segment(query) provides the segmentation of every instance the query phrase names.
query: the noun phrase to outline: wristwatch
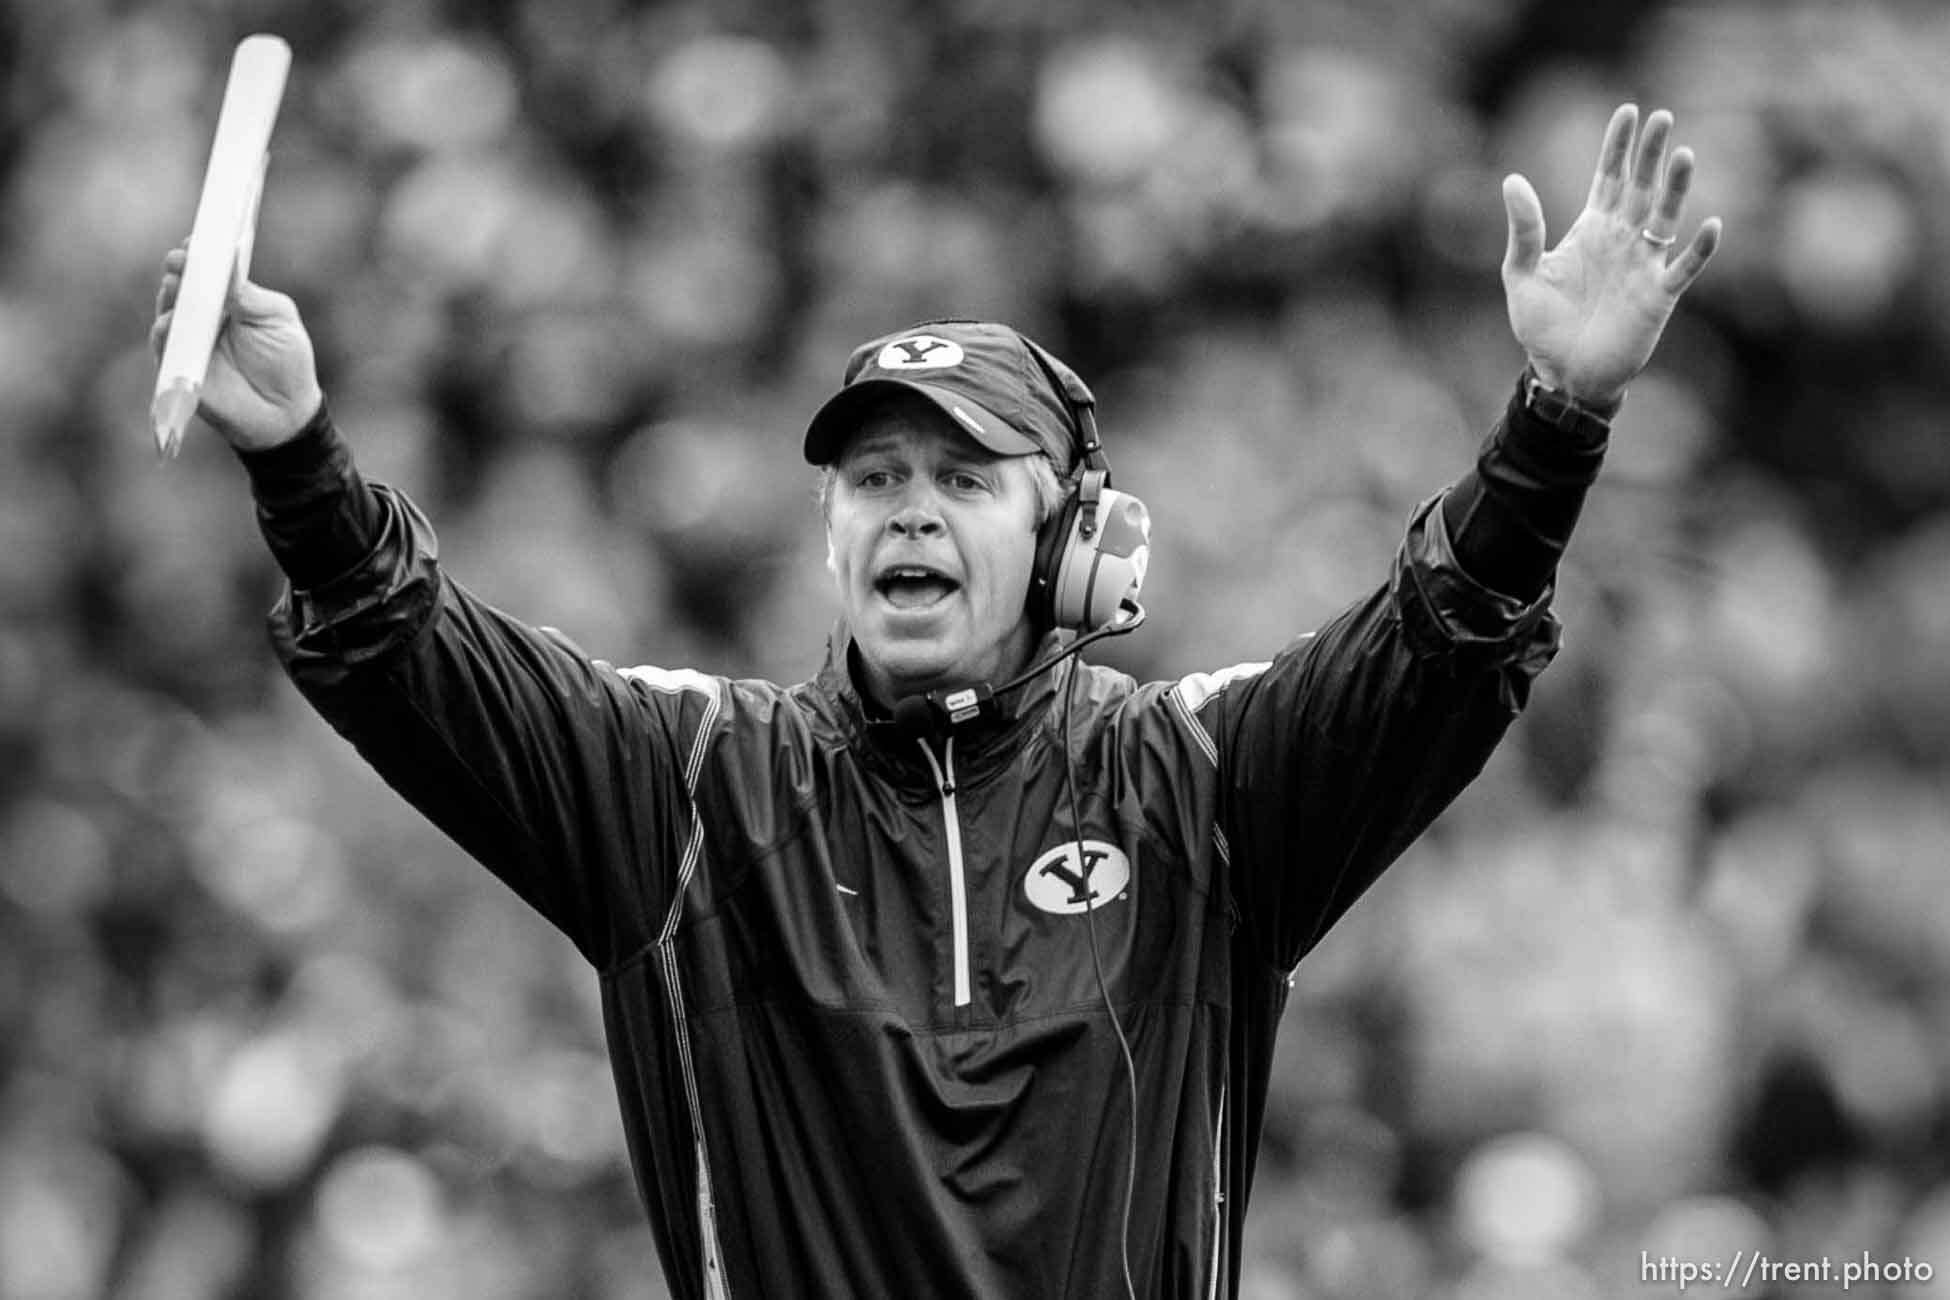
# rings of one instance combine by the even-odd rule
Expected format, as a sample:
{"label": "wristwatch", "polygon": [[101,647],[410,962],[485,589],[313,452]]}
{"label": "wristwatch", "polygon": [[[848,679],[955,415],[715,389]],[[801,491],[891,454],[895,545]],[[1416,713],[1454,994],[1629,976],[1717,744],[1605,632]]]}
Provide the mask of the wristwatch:
{"label": "wristwatch", "polygon": [[1548,425],[1589,440],[1601,440],[1608,437],[1612,420],[1623,400],[1603,405],[1581,402],[1561,390],[1547,386],[1532,367],[1526,366],[1520,384],[1521,401],[1524,409]]}

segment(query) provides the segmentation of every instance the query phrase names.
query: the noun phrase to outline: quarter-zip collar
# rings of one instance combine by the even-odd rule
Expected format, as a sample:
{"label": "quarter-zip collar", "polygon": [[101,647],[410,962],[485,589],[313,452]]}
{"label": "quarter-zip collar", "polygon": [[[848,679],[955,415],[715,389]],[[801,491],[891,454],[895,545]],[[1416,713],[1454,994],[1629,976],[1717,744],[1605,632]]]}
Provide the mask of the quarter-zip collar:
{"label": "quarter-zip collar", "polygon": [[[917,743],[917,733],[897,723],[860,688],[856,644],[842,621],[829,638],[827,659],[811,685],[851,746],[876,773],[889,780],[906,798],[939,798],[938,779]],[[1015,760],[1027,744],[1045,734],[1057,692],[1076,662],[1071,658],[1003,696],[997,716],[954,728],[954,760],[957,782],[965,786],[979,782]],[[1038,645],[1030,663],[1042,662],[1064,646],[1063,634],[1052,631]],[[929,737],[936,753],[941,753],[939,736]]]}

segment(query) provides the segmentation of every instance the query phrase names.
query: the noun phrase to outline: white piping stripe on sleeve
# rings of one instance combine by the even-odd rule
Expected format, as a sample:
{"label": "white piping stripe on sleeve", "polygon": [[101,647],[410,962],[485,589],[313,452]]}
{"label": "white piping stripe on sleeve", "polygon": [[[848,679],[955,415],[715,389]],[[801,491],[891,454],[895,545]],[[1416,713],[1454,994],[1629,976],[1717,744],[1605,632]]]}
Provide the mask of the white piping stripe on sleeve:
{"label": "white piping stripe on sleeve", "polygon": [[716,1230],[715,1207],[711,1195],[707,1161],[700,1141],[696,1154],[698,1174],[697,1185],[700,1227],[703,1247],[704,1300],[729,1300],[729,1285],[724,1272],[722,1250],[718,1242]]}
{"label": "white piping stripe on sleeve", "polygon": [[1227,1213],[1225,1171],[1225,1124],[1227,1093],[1226,1082],[1222,1079],[1219,1094],[1218,1119],[1213,1137],[1215,1215],[1213,1248],[1210,1261],[1207,1300],[1216,1300],[1227,1237]]}
{"label": "white piping stripe on sleeve", "polygon": [[1229,847],[1223,828],[1215,823],[1212,828],[1212,836],[1215,850],[1222,864],[1229,869],[1231,865]]}
{"label": "white piping stripe on sleeve", "polygon": [[657,945],[667,945],[673,937],[681,919],[683,898],[702,855],[703,833],[702,821],[696,811],[693,798],[691,810],[691,827],[680,863],[674,898],[656,940]]}
{"label": "white piping stripe on sleeve", "polygon": [[1216,746],[1212,738],[1191,711],[1178,689],[1174,687],[1169,693],[1172,708],[1207,760],[1216,769],[1218,762]]}
{"label": "white piping stripe on sleeve", "polygon": [[716,680],[694,671],[630,668],[620,674],[656,690],[670,692],[695,691],[708,697],[682,776],[691,824],[678,869],[671,905],[656,941],[657,965],[663,975],[696,1153],[700,1243],[703,1258],[705,1295],[713,1300],[729,1300],[729,1287],[723,1272],[721,1247],[718,1242],[709,1162],[680,970],[673,942],[682,917],[684,900],[703,856],[704,828],[697,804],[697,790],[706,751],[723,703]]}
{"label": "white piping stripe on sleeve", "polygon": [[1217,767],[1218,755],[1213,738],[1196,716],[1199,709],[1233,682],[1257,676],[1271,665],[1267,662],[1250,662],[1237,664],[1213,673],[1193,673],[1182,678],[1169,690],[1173,706],[1209,761]]}
{"label": "white piping stripe on sleeve", "polygon": [[692,692],[704,695],[709,701],[699,724],[683,773],[686,796],[690,806],[692,830],[680,868],[672,907],[657,941],[662,942],[672,934],[681,910],[682,898],[702,849],[702,824],[696,808],[696,791],[713,726],[722,706],[719,680],[693,669],[666,669],[645,665],[618,670],[619,675],[660,692],[673,694]]}
{"label": "white piping stripe on sleeve", "polygon": [[718,701],[715,696],[700,723],[698,734],[684,772],[685,787],[690,800],[695,831],[700,837],[701,850],[701,819],[696,812],[696,790],[700,779],[710,730],[719,711]]}
{"label": "white piping stripe on sleeve", "polygon": [[723,1252],[716,1233],[715,1206],[707,1147],[703,1135],[702,1114],[688,1032],[680,974],[672,944],[659,944],[658,961],[665,978],[667,994],[670,1001],[688,1112],[694,1134],[700,1242],[703,1263],[705,1294],[710,1300],[729,1300],[729,1287],[723,1272]]}
{"label": "white piping stripe on sleeve", "polygon": [[[692,690],[707,695],[708,702],[699,723],[683,773],[684,788],[689,812],[690,830],[680,864],[670,909],[656,942],[666,944],[674,933],[681,915],[684,896],[702,855],[703,827],[695,798],[705,754],[722,704],[715,679],[687,670],[680,670],[660,681],[645,674],[661,674],[662,670],[633,668],[623,672],[623,676],[646,683],[654,689],[672,691]],[[683,678],[673,682],[668,678]]]}
{"label": "white piping stripe on sleeve", "polygon": [[1211,673],[1192,673],[1180,679],[1173,688],[1184,700],[1188,709],[1194,713],[1211,697],[1235,681],[1251,678],[1267,670],[1271,666],[1269,661],[1243,662]]}
{"label": "white piping stripe on sleeve", "polygon": [[619,675],[658,690],[671,693],[689,690],[714,698],[718,697],[717,680],[694,669],[670,669],[647,665],[638,665],[618,670]]}

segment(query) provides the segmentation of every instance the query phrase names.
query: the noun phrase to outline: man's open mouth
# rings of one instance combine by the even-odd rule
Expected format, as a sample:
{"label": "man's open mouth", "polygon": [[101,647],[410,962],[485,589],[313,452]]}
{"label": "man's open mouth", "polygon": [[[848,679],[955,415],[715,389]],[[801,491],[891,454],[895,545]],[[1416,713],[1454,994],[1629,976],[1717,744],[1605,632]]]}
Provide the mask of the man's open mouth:
{"label": "man's open mouth", "polygon": [[959,583],[941,572],[924,566],[892,566],[881,573],[874,581],[875,590],[891,604],[898,608],[911,609],[924,608],[945,599],[959,589]]}

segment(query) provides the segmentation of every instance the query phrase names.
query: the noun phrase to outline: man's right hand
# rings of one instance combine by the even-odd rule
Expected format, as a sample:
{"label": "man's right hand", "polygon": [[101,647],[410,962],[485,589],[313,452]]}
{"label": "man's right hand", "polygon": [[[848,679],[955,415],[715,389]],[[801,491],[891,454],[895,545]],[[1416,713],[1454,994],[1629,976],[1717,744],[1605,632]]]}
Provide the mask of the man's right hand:
{"label": "man's right hand", "polygon": [[[238,451],[263,450],[289,440],[307,424],[323,402],[311,341],[292,299],[246,280],[230,295],[201,388],[198,414]],[[183,245],[166,254],[149,343],[159,359],[167,339],[187,253]]]}

